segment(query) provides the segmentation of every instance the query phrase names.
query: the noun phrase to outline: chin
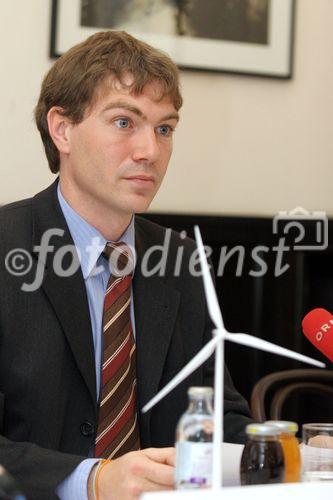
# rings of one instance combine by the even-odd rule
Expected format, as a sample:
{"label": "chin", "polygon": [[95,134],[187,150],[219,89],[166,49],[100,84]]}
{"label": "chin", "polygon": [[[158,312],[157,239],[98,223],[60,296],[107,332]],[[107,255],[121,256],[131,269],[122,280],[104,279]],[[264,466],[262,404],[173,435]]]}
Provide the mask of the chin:
{"label": "chin", "polygon": [[133,204],[133,208],[132,212],[138,214],[146,212],[148,210],[151,203],[151,200],[149,201],[150,202],[141,200],[140,202],[134,203]]}
{"label": "chin", "polygon": [[149,208],[150,204],[148,204],[144,206],[141,205],[136,207],[133,211],[133,213],[142,214],[140,213],[145,213]]}

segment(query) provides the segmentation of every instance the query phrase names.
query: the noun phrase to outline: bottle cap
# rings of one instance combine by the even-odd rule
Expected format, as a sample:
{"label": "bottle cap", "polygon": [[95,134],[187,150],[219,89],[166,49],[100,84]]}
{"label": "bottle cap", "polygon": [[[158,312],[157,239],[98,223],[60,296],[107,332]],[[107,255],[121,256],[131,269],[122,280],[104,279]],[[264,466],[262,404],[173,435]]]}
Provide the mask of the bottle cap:
{"label": "bottle cap", "polygon": [[250,424],[246,426],[246,433],[251,436],[277,436],[280,434],[280,430],[275,426],[266,424],[266,423],[262,424],[258,423],[260,424]]}
{"label": "bottle cap", "polygon": [[269,420],[271,421],[266,421],[265,424],[272,425],[276,426],[280,431],[280,433],[296,433],[298,430],[298,424],[295,422],[290,421],[274,420]]}
{"label": "bottle cap", "polygon": [[202,386],[203,387],[197,386],[193,386],[188,389],[188,395],[191,397],[212,397],[214,392],[212,387],[208,387]]}

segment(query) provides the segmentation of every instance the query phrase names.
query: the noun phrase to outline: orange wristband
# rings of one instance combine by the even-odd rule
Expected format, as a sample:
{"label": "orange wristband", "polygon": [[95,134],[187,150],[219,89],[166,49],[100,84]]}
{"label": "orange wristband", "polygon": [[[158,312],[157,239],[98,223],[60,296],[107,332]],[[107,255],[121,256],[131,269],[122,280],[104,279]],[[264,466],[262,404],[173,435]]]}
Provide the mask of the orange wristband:
{"label": "orange wristband", "polygon": [[102,470],[107,464],[111,463],[111,460],[107,459],[102,459],[104,460],[101,460],[99,465],[96,471],[93,482],[93,491],[95,500],[99,500],[98,483],[99,476]]}

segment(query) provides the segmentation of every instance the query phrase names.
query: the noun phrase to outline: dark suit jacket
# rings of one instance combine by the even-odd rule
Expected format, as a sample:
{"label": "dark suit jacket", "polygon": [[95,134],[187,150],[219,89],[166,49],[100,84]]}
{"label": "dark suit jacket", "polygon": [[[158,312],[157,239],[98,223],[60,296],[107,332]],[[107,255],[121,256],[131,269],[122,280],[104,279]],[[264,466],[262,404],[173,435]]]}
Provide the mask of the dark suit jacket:
{"label": "dark suit jacket", "polygon": [[[56,196],[56,183],[31,199],[14,203],[0,209],[0,435],[0,462],[18,479],[29,498],[48,500],[55,498],[54,489],[87,455],[93,445],[97,419],[94,354],[88,303],[81,268],[71,277],[58,277],[53,270],[53,256],[61,246],[73,243]],[[142,256],[151,245],[164,244],[165,229],[137,216],[135,227],[138,259],[133,284],[136,326],[138,401],[139,409],[190,360],[211,337],[211,325],[208,319],[202,283],[202,279],[191,276],[187,261],[195,247],[193,240],[182,240],[176,232],[172,231],[165,276],[154,275],[148,278],[143,276],[140,270]],[[212,363],[208,363],[197,371],[146,415],[139,414],[139,421],[142,447],[173,446],[175,427],[180,416],[187,406],[187,388],[191,385],[213,385]],[[234,388],[226,370],[225,399],[225,440],[239,442],[243,440],[243,429],[248,420],[247,404]],[[5,260],[9,252],[17,248],[24,249],[31,258],[32,267],[26,276],[15,276],[7,271]],[[64,236],[53,236],[48,245],[54,245],[54,252],[49,251],[44,263],[39,262],[35,246],[40,244],[43,233],[50,228],[61,228]],[[21,291],[22,283],[33,283],[39,265],[41,270],[45,269],[42,286],[33,292]],[[183,265],[179,276],[174,276],[173,270],[178,247],[184,245]],[[156,251],[152,257],[152,268],[161,256]],[[71,257],[69,253],[63,260],[63,268],[70,264]]]}

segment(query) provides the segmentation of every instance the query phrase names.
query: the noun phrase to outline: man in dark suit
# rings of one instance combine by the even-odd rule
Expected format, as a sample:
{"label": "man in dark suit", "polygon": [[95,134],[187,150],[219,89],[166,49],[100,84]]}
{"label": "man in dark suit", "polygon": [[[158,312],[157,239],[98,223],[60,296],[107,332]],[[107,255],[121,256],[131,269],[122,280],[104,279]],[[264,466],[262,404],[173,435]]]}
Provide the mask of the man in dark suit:
{"label": "man in dark suit", "polygon": [[[195,246],[193,241],[134,215],[146,210],[162,182],[172,151],[172,138],[182,101],[179,91],[177,68],[167,56],[122,32],[106,32],[97,34],[73,48],[58,60],[45,77],[36,111],[36,118],[51,170],[60,175],[53,185],[33,198],[8,205],[0,210],[1,293],[0,308],[0,461],[21,483],[29,498],[93,499],[97,488],[100,499],[131,499],[146,491],[172,488],[173,483],[174,433],[177,421],[187,405],[187,388],[191,385],[213,385],[212,362],[199,369],[146,416],[135,410],[136,404],[139,409],[186,364],[210,338],[212,327],[208,318],[201,278],[195,275],[190,265]],[[137,386],[134,403],[134,425],[121,440],[116,436],[105,454],[96,454],[100,426],[99,413],[104,387],[103,343],[107,332],[103,310],[104,294],[110,290],[110,274],[103,249],[120,240],[135,248],[136,262],[132,286],[132,299],[125,302],[131,309],[129,323],[132,327],[136,360],[133,379]],[[226,369],[225,394],[225,437],[227,441],[242,442],[245,423],[249,421],[247,404],[235,389]],[[167,246],[167,259],[161,266],[159,248]],[[181,248],[183,257],[180,269],[175,273],[175,264]],[[118,389],[122,376],[106,398]],[[135,424],[138,429],[138,439],[133,439]],[[111,462],[99,460],[108,456],[114,458]],[[124,413],[117,410],[114,422]]]}

